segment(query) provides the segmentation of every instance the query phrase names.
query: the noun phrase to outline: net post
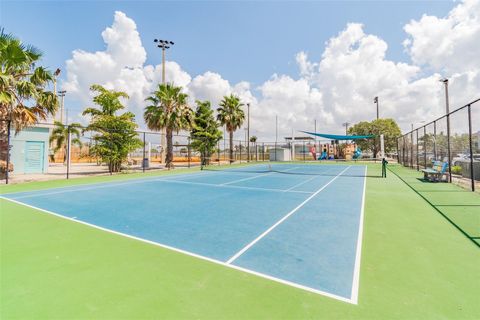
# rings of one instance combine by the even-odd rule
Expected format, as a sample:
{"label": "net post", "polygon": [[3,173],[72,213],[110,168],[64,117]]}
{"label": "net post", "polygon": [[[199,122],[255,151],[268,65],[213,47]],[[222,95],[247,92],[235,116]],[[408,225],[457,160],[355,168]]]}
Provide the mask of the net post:
{"label": "net post", "polygon": [[470,166],[471,186],[471,192],[475,191],[474,171],[473,154],[472,134],[472,130],[471,111],[471,106],[469,103],[468,108],[468,113],[469,133],[469,140],[470,160]]}

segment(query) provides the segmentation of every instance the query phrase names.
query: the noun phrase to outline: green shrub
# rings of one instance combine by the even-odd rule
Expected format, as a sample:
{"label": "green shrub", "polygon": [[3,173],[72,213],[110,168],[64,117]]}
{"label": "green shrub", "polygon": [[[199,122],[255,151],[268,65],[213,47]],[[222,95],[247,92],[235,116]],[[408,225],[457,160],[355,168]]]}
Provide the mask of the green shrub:
{"label": "green shrub", "polygon": [[454,174],[461,174],[462,170],[462,167],[460,166],[452,166],[451,172]]}

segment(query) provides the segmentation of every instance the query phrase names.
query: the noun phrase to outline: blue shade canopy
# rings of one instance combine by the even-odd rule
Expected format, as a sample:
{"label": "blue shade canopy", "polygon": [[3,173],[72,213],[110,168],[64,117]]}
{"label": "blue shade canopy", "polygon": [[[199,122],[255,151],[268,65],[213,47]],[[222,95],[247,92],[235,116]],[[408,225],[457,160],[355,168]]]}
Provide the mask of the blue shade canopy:
{"label": "blue shade canopy", "polygon": [[304,131],[300,131],[311,135],[322,137],[325,138],[332,140],[349,140],[366,139],[375,137],[375,135],[335,135],[329,134],[315,133]]}

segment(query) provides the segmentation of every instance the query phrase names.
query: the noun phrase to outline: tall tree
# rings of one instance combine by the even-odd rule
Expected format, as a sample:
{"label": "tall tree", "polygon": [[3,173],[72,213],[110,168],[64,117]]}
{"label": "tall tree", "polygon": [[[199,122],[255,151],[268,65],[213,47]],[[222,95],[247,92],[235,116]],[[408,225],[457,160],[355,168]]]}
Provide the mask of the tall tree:
{"label": "tall tree", "polygon": [[0,31],[0,161],[6,161],[7,153],[7,128],[9,120],[11,125],[17,132],[28,126],[38,123],[41,120],[46,120],[49,115],[53,115],[58,107],[58,101],[57,97],[53,92],[46,90],[48,86],[54,79],[52,73],[44,67],[36,65],[42,56],[41,52],[33,46],[23,44],[19,39],[10,34],[5,34],[2,28]]}
{"label": "tall tree", "polygon": [[201,153],[201,162],[203,166],[209,164],[211,155],[215,150],[218,142],[222,137],[222,132],[218,129],[219,125],[214,116],[214,112],[211,108],[211,103],[208,101],[200,101],[196,100],[197,107],[195,112],[191,135],[192,141],[191,145],[193,148]]}
{"label": "tall tree", "polygon": [[66,162],[67,152],[68,136],[70,132],[71,144],[80,147],[83,145],[80,139],[81,133],[80,128],[81,130],[81,125],[78,123],[72,123],[68,125],[65,125],[58,121],[55,121],[54,124],[55,126],[51,134],[49,139],[49,143],[53,146],[53,152],[55,153],[62,149],[63,149],[63,161]]}
{"label": "tall tree", "polygon": [[360,122],[349,128],[348,133],[352,135],[375,135],[375,138],[362,140],[357,140],[357,144],[364,150],[370,150],[375,158],[380,150],[380,135],[384,134],[384,143],[385,151],[388,152],[395,150],[398,137],[402,134],[397,124],[393,119],[377,119],[370,122]]}
{"label": "tall tree", "polygon": [[117,111],[121,110],[125,108],[120,100],[121,97],[128,98],[126,93],[118,91],[108,90],[99,85],[92,85],[90,89],[98,94],[92,99],[101,108],[88,108],[84,110],[83,115],[91,115],[91,121],[86,130],[97,132],[93,137],[96,144],[91,148],[91,152],[101,158],[108,165],[110,172],[117,172],[121,171],[121,165],[127,158],[129,153],[142,145],[141,140],[137,138],[135,118],[133,113],[126,112],[117,116]]}
{"label": "tall tree", "polygon": [[170,83],[166,84],[159,84],[157,90],[149,97],[145,100],[150,104],[145,109],[144,118],[148,128],[152,130],[160,130],[165,129],[166,133],[167,149],[165,163],[167,168],[173,168],[173,131],[187,130],[191,128],[193,119],[193,110],[188,106],[187,101],[188,95],[182,92],[182,87],[177,87]]}
{"label": "tall tree", "polygon": [[230,163],[233,162],[233,135],[235,131],[241,127],[245,119],[245,114],[241,107],[244,105],[240,100],[240,98],[232,94],[229,96],[224,96],[222,101],[220,102],[220,106],[217,110],[217,118],[221,125],[225,125],[227,130],[229,133],[229,141]]}

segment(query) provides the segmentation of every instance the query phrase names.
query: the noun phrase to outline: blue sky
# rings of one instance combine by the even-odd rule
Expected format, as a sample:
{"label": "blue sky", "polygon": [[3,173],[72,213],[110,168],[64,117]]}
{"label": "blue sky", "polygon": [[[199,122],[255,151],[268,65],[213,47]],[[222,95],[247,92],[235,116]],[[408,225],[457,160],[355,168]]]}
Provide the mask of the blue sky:
{"label": "blue sky", "polygon": [[[343,133],[342,122],[370,121],[376,115],[372,97],[379,96],[382,116],[395,119],[404,131],[410,126],[442,115],[444,111],[444,91],[437,79],[450,77],[451,103],[453,109],[477,98],[480,91],[480,0],[442,1],[173,1],[0,1],[0,25],[27,43],[35,45],[44,52],[43,64],[53,69],[61,67],[60,87],[67,88],[66,106],[70,111],[71,121],[88,121],[80,116],[82,109],[91,104],[90,84],[96,83],[127,92],[131,98],[126,102],[129,110],[135,113],[140,127],[144,129],[143,116],[144,100],[154,89],[160,78],[161,51],[153,44],[154,37],[175,41],[175,45],[167,53],[167,75],[189,95],[193,107],[195,99],[210,100],[215,108],[223,96],[232,93],[239,95],[242,101],[251,103],[252,131],[261,138],[272,139],[275,116],[279,117],[279,130],[285,134],[294,130],[311,129],[316,119],[324,132]],[[135,64],[141,67],[129,72],[123,68]],[[107,30],[111,36],[108,41],[101,36]]]}
{"label": "blue sky", "polygon": [[348,22],[364,23],[365,32],[379,36],[388,43],[387,58],[397,61],[409,61],[409,56],[405,54],[401,43],[406,36],[402,26],[412,19],[419,19],[424,13],[444,17],[455,4],[449,1],[339,1],[279,2],[269,1],[230,2],[202,1],[191,2],[141,1],[7,1],[1,0],[1,25],[8,31],[43,50],[45,64],[53,68],[59,66],[64,68],[64,64],[75,48],[90,51],[102,50],[105,46],[99,33],[111,24],[114,11],[119,10],[125,13],[135,21],[148,57],[147,63],[160,63],[160,54],[151,41],[156,37],[170,39],[176,42],[175,46],[168,52],[168,56],[175,60],[190,74],[199,74],[209,70],[220,73],[225,78],[233,82],[245,80],[258,84],[266,80],[274,73],[286,74],[294,76],[299,72],[293,58],[298,51],[306,51],[313,60],[319,60],[327,40],[340,32]]}

